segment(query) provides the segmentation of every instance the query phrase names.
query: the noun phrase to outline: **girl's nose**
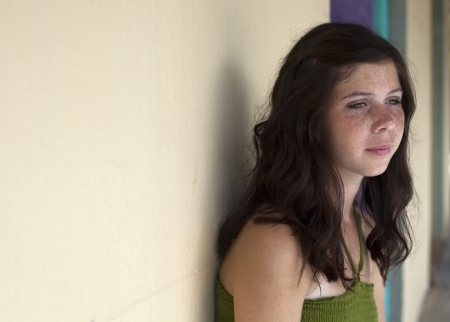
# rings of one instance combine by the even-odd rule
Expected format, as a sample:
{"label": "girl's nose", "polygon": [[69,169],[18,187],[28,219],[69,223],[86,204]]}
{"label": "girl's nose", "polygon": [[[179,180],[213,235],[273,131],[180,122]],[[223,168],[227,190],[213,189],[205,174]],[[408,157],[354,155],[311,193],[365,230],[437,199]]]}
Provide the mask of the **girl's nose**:
{"label": "girl's nose", "polygon": [[372,116],[373,121],[372,125],[372,129],[373,133],[377,133],[389,130],[394,126],[394,120],[388,107],[384,104],[377,104],[377,105],[373,107]]}

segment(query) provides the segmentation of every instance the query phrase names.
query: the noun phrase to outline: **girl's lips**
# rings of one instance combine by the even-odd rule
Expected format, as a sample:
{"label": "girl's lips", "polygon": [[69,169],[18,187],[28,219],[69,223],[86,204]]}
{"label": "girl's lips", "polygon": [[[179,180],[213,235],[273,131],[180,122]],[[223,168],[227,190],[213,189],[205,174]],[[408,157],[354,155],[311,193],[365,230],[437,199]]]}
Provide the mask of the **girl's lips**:
{"label": "girl's lips", "polygon": [[391,146],[387,145],[383,146],[377,147],[376,148],[366,149],[366,151],[367,151],[378,156],[384,156],[389,155],[389,154],[391,150]]}

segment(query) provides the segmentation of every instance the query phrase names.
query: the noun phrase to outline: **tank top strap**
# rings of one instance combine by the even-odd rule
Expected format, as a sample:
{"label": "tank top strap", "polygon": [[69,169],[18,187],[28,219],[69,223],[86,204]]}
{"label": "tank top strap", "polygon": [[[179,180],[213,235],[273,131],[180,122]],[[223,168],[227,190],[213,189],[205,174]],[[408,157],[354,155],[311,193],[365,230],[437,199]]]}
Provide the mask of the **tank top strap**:
{"label": "tank top strap", "polygon": [[353,203],[353,213],[355,217],[356,224],[358,232],[359,241],[360,247],[360,259],[359,263],[358,268],[356,268],[355,263],[350,253],[348,246],[345,241],[345,240],[342,235],[342,239],[345,250],[350,262],[352,269],[357,281],[360,281],[360,274],[364,266],[364,238],[362,232],[361,223],[361,219],[355,208],[355,206]]}

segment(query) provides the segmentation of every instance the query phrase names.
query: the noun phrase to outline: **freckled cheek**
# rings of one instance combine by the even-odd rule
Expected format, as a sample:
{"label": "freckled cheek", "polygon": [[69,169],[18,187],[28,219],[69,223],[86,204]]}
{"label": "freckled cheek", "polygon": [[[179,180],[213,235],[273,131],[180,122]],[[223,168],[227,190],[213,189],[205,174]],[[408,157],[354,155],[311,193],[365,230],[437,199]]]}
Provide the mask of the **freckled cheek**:
{"label": "freckled cheek", "polygon": [[398,134],[399,132],[400,138],[403,134],[404,130],[404,124],[405,120],[403,111],[396,116],[396,127]]}
{"label": "freckled cheek", "polygon": [[333,153],[337,158],[352,155],[357,148],[358,150],[363,143],[364,145],[364,138],[366,135],[367,129],[370,125],[368,121],[363,117],[347,117],[349,118],[331,119],[329,123]]}
{"label": "freckled cheek", "polygon": [[337,153],[342,156],[348,156],[353,154],[355,150],[359,149],[364,143],[364,139],[365,135],[363,131],[363,127],[358,126],[361,124],[353,124],[347,123],[349,124],[342,125],[342,131],[336,136],[335,141],[335,146],[339,152]]}
{"label": "freckled cheek", "polygon": [[353,144],[349,144],[349,146],[354,146],[358,145],[367,134],[368,128],[369,130],[371,126],[370,123],[367,119],[362,118],[358,118],[350,122],[346,123],[348,124],[343,124],[344,129],[345,127],[346,132],[345,136],[349,142],[353,142]]}

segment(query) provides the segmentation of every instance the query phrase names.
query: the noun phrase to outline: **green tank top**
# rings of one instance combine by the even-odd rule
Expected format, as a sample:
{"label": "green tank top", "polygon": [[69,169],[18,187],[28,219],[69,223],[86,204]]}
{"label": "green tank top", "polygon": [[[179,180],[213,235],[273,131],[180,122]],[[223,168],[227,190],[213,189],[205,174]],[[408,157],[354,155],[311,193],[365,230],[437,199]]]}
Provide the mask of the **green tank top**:
{"label": "green tank top", "polygon": [[[343,244],[355,275],[355,284],[342,295],[334,297],[326,297],[315,299],[305,299],[303,304],[301,322],[378,322],[378,316],[377,309],[374,297],[374,285],[361,282],[360,278],[360,274],[364,266],[364,242],[360,226],[360,219],[355,210],[354,212],[357,224],[360,243],[360,260],[358,270],[355,266],[347,245],[343,239]],[[234,314],[233,297],[226,291],[217,276],[216,283],[216,322],[234,322]]]}

